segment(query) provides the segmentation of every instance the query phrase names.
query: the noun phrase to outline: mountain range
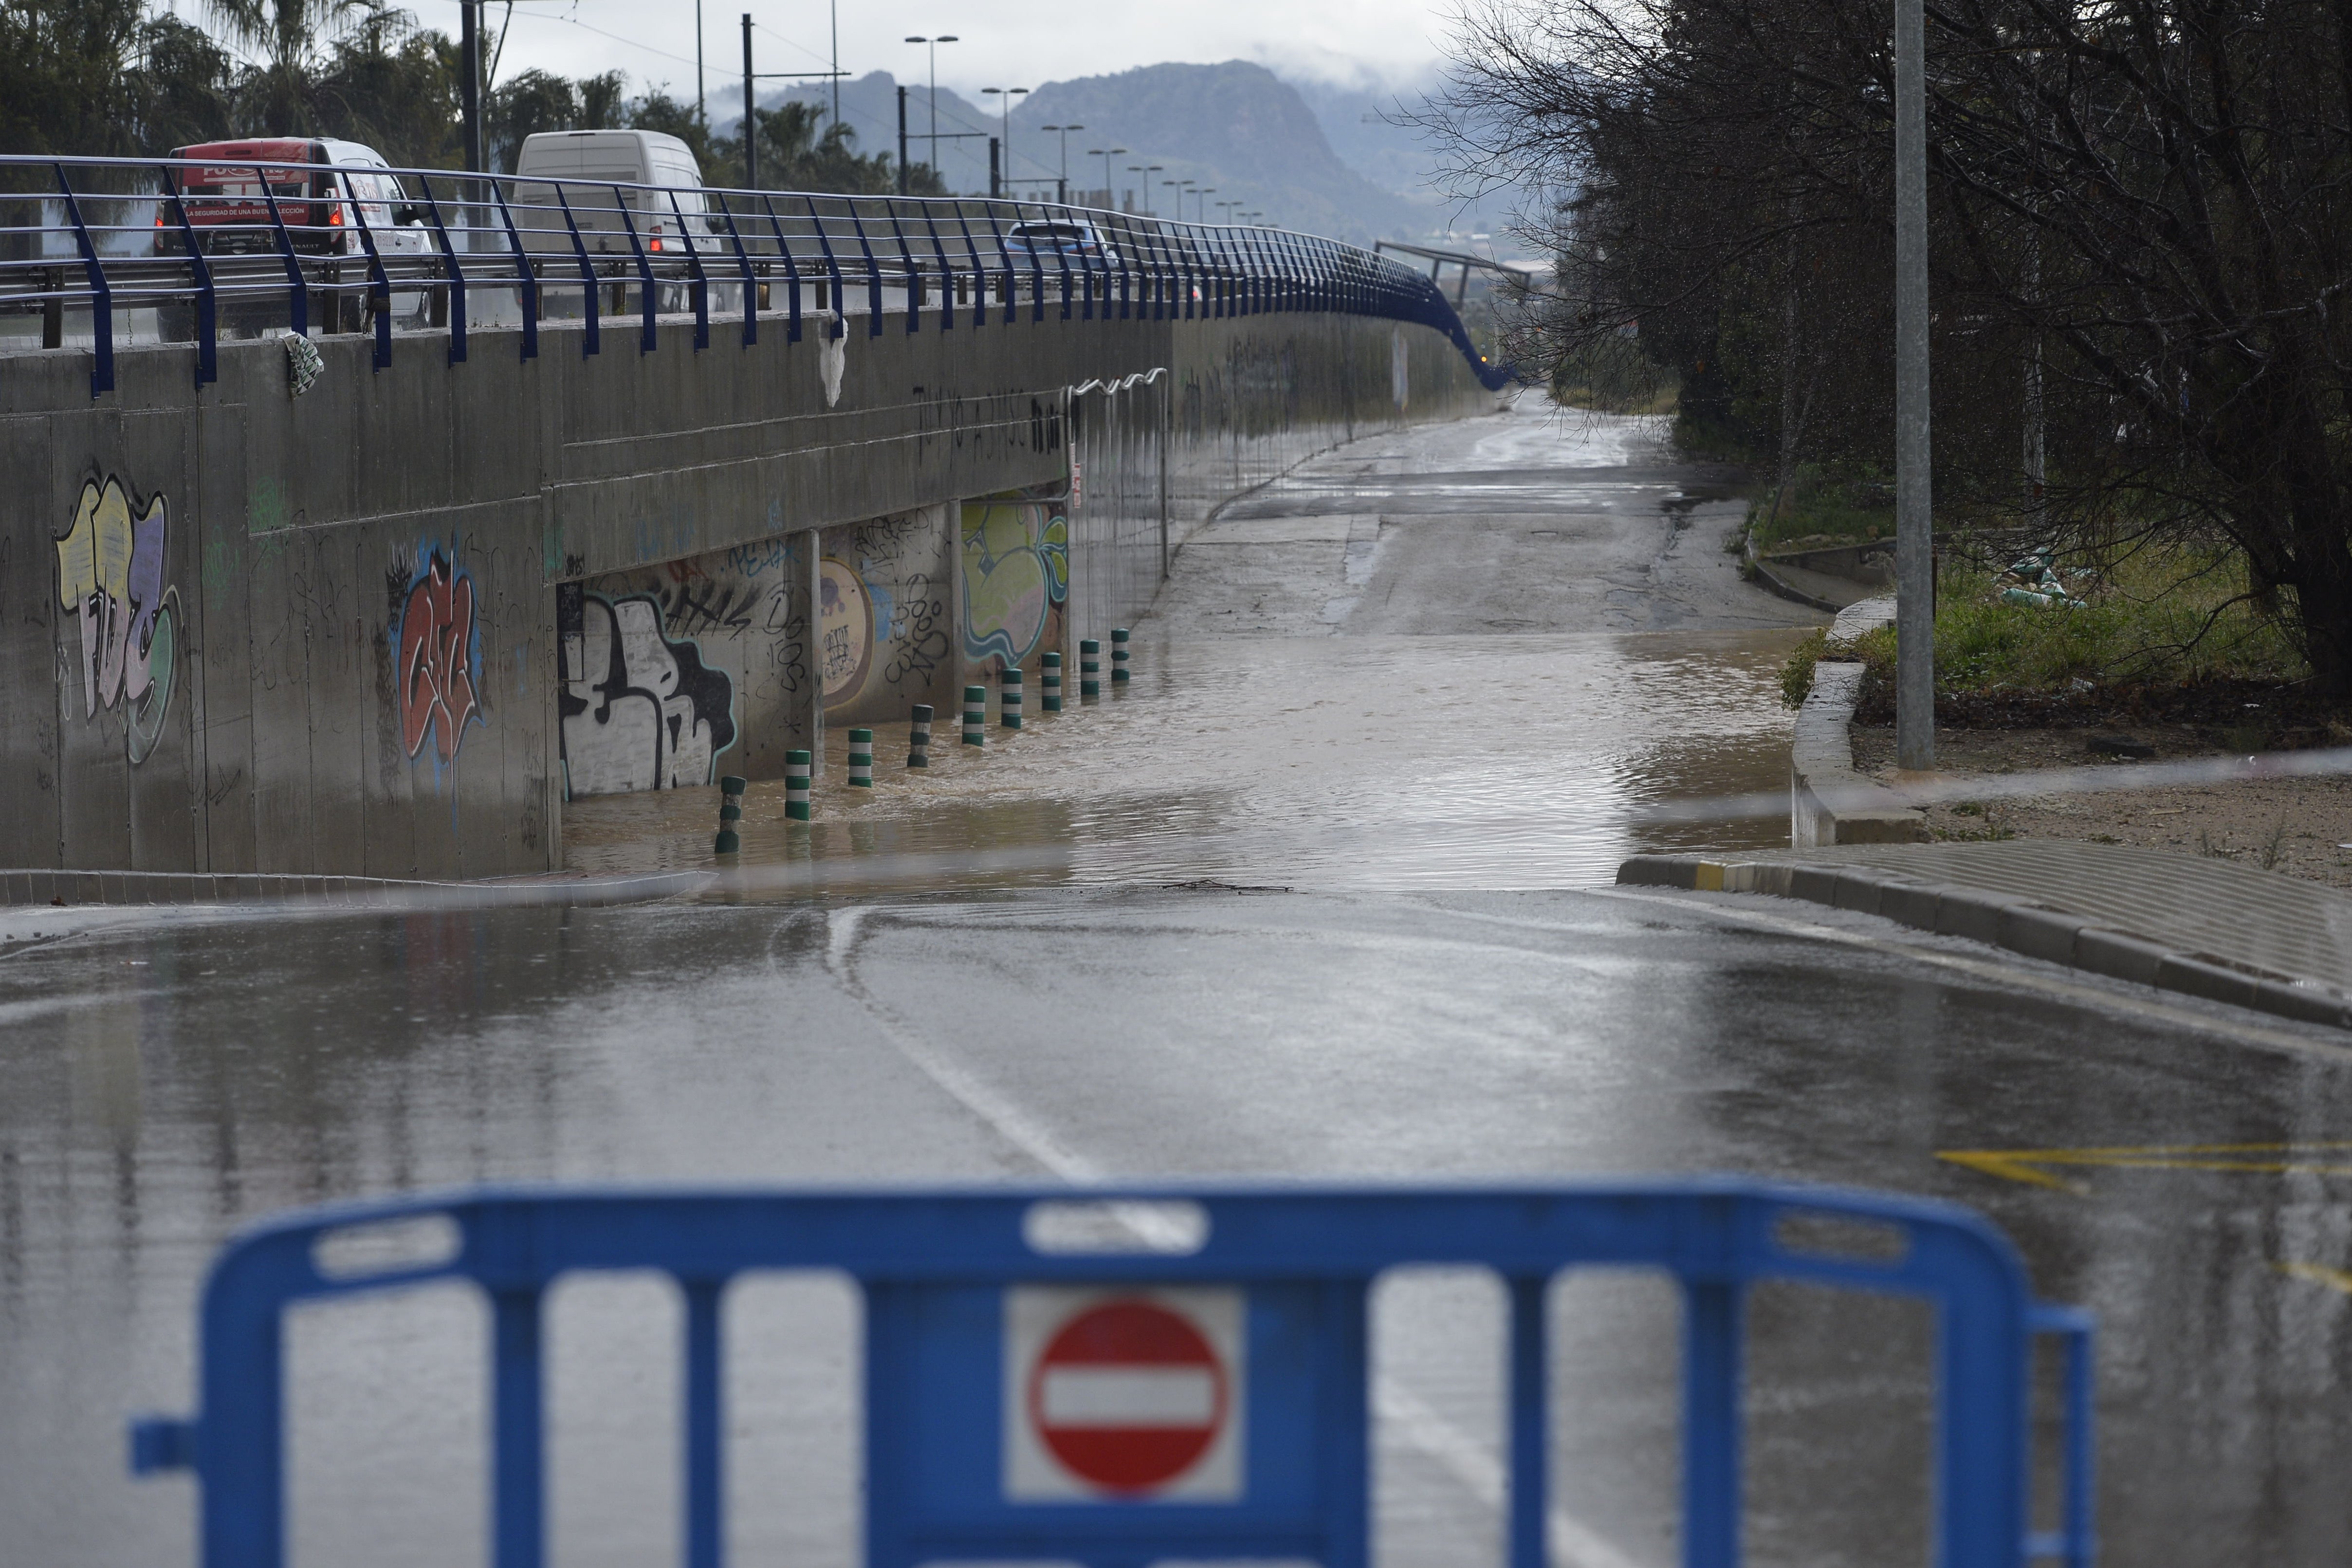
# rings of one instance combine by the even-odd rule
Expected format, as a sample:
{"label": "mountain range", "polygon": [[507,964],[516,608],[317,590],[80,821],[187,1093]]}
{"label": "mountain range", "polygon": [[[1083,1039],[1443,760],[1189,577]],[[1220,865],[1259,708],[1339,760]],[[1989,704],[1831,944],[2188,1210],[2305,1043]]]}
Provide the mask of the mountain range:
{"label": "mountain range", "polygon": [[[1234,60],[1214,66],[1171,63],[1041,85],[1019,101],[1009,118],[1011,195],[1051,200],[1066,168],[1070,201],[1177,216],[1181,181],[1181,216],[1219,221],[1234,213],[1263,212],[1263,222],[1360,243],[1387,238],[1490,251],[1486,214],[1458,211],[1430,184],[1418,132],[1391,123],[1395,97],[1309,84],[1306,91],[1260,65]],[[988,188],[988,137],[1006,135],[1006,119],[992,98],[977,104],[943,87],[937,95],[938,166],[951,191],[984,195]],[[841,113],[865,152],[897,151],[898,81],[879,71],[841,82]],[[929,163],[932,102],[925,83],[908,84],[907,125],[910,160]],[[827,102],[831,89],[811,83],[761,99],[765,107],[790,96]],[[740,134],[740,113],[719,133]],[[1106,149],[1127,149],[1105,161]]]}

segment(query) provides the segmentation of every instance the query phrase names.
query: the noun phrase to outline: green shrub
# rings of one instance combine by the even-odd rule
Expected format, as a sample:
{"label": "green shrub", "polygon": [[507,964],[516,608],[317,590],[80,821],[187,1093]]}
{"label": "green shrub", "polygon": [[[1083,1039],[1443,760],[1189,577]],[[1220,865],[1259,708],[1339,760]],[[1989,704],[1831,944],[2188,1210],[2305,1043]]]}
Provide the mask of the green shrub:
{"label": "green shrub", "polygon": [[[2219,551],[2143,552],[2116,564],[2103,580],[2061,566],[2060,574],[2089,598],[2081,609],[2003,604],[1995,574],[1948,562],[1939,573],[1936,638],[1937,687],[1942,690],[2056,689],[2079,679],[2097,684],[2179,683],[2224,678],[2284,682],[2300,679],[2309,672],[2279,623],[2244,597],[2243,565]],[[1866,635],[1841,653],[1866,663],[1863,704],[1894,680],[1895,633],[1888,626]],[[1811,688],[1814,662],[1830,651],[1825,631],[1815,631],[1799,644],[1781,671],[1782,696],[1792,706],[1800,705]]]}

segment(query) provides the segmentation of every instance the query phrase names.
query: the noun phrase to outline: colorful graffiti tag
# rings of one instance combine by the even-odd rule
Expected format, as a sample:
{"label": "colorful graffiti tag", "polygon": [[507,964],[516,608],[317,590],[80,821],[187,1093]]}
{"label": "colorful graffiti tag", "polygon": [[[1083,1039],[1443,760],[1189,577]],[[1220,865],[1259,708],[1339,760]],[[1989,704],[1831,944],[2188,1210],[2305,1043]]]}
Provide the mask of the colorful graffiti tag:
{"label": "colorful graffiti tag", "polygon": [[68,532],[56,542],[58,605],[79,616],[81,649],[80,671],[87,719],[127,702],[127,754],[133,765],[144,761],[161,738],[174,684],[178,621],[176,592],[163,584],[168,523],[167,502],[159,493],[140,508],[116,477],[85,481]]}
{"label": "colorful graffiti tag", "polygon": [[437,543],[421,544],[391,634],[396,649],[402,742],[408,758],[418,758],[428,732],[435,738],[436,764],[446,764],[457,759],[469,722],[488,723],[479,710],[481,662],[474,581]]}
{"label": "colorful graffiti tag", "polygon": [[856,693],[862,686],[874,655],[877,612],[867,585],[855,568],[828,555],[820,559],[818,584],[819,612],[819,652],[823,701],[835,702]]}
{"label": "colorful graffiti tag", "polygon": [[994,656],[1016,665],[1043,641],[1055,609],[1067,597],[1069,523],[1060,503],[1029,500],[1017,493],[964,502],[961,525],[965,656],[974,661]]}
{"label": "colorful graffiti tag", "polygon": [[649,593],[611,599],[568,584],[559,587],[557,604],[561,737],[568,790],[574,796],[709,784],[716,775],[717,759],[737,738],[732,682],[724,671],[705,667],[697,642],[665,636],[662,605]]}

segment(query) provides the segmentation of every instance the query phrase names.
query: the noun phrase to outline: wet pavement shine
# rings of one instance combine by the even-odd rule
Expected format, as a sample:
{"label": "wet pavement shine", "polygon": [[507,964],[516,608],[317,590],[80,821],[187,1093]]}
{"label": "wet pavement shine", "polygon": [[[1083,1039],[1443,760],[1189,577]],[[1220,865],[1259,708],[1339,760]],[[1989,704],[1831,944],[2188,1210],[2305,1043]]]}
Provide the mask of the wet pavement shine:
{"label": "wet pavement shine", "polygon": [[[2352,1214],[2345,1206],[2352,1058],[2342,1039],[1806,905],[1593,886],[1612,847],[1642,837],[1628,804],[1771,771],[1773,605],[1717,584],[1666,502],[1696,482],[1649,459],[1588,463],[1606,498],[1552,474],[1552,511],[1470,508],[1467,551],[1414,540],[1443,482],[1399,483],[1276,564],[1219,531],[1308,516],[1234,507],[1194,542],[1145,639],[1143,689],[849,809],[829,790],[803,840],[763,823],[745,853],[776,899],[433,913],[0,910],[0,1563],[171,1564],[193,1558],[193,1486],[124,1476],[121,1418],[191,1405],[195,1298],[206,1261],[237,1225],[298,1203],[496,1180],[804,1184],[1321,1177],[1429,1181],[1725,1171],[1941,1195],[1981,1207],[2019,1243],[2041,1295],[2100,1314],[2101,1528],[2109,1563],[2339,1563],[2352,1548]],[[483,1562],[487,1312],[467,1290],[436,1288],[303,1310],[289,1326],[293,1561],[361,1567]],[[1931,1322],[1900,1303],[1772,1288],[1751,1308],[1748,1560],[1797,1565],[1927,1562]],[[849,1566],[858,1561],[857,1306],[837,1279],[746,1279],[729,1294],[727,1414],[732,1561]],[[1385,1282],[1375,1302],[1377,1559],[1385,1568],[1500,1563],[1502,1291],[1480,1273],[1413,1269]],[[679,1300],[664,1281],[625,1274],[567,1281],[550,1302],[552,1562],[600,1565],[677,1560]],[[1596,1273],[1554,1290],[1555,1561],[1564,1568],[1662,1568],[1676,1561],[1677,1305],[1656,1279]],[[1519,574],[1508,536],[1590,527],[1577,593],[1492,600],[1528,628],[1412,626],[1416,551]],[[1458,476],[1490,437],[1521,467],[1573,468],[1611,434],[1494,421],[1350,447],[1294,479],[1360,460]],[[709,804],[684,792],[582,815],[577,860],[654,864],[708,845]],[[1257,627],[1203,629],[1258,573]]]}

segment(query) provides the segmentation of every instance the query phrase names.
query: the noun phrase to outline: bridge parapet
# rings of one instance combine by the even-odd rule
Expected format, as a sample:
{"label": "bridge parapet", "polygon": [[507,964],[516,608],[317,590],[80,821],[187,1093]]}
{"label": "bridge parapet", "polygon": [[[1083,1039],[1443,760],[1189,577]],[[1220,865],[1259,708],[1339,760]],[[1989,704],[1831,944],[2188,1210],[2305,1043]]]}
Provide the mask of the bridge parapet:
{"label": "bridge parapet", "polygon": [[[527,236],[507,252],[461,248],[451,176],[428,179],[453,243],[396,271],[380,253],[357,275],[274,228],[291,254],[118,256],[140,200],[185,235],[171,189],[82,200],[67,282],[27,283],[58,258],[0,257],[0,295],[93,330],[0,358],[0,453],[20,482],[0,503],[0,793],[25,805],[0,826],[0,866],[473,877],[554,866],[566,793],[691,782],[810,744],[823,721],[853,722],[1136,615],[1192,520],[1308,453],[1370,428],[1486,407],[1491,370],[1338,247],[1251,237],[1252,266],[1102,220],[1156,266],[927,271],[873,242],[873,216],[820,197],[728,299],[709,258],[631,254],[621,287],[656,307],[619,339],[593,291],[540,285],[531,312],[515,257],[542,266]],[[991,530],[1017,529],[1052,593],[1035,625],[1004,626],[965,568],[992,555]],[[309,316],[312,335],[163,342],[203,262],[215,335],[257,301]],[[700,749],[606,754],[630,704],[647,707],[639,732],[701,721]],[[661,649],[658,701],[591,658],[629,639]],[[394,331],[392,312],[343,308],[415,293],[424,324]],[[833,608],[865,639],[828,665]],[[990,214],[1003,262],[1020,210]],[[0,227],[0,248],[34,249],[22,225]],[[921,204],[885,203],[902,233]]]}

